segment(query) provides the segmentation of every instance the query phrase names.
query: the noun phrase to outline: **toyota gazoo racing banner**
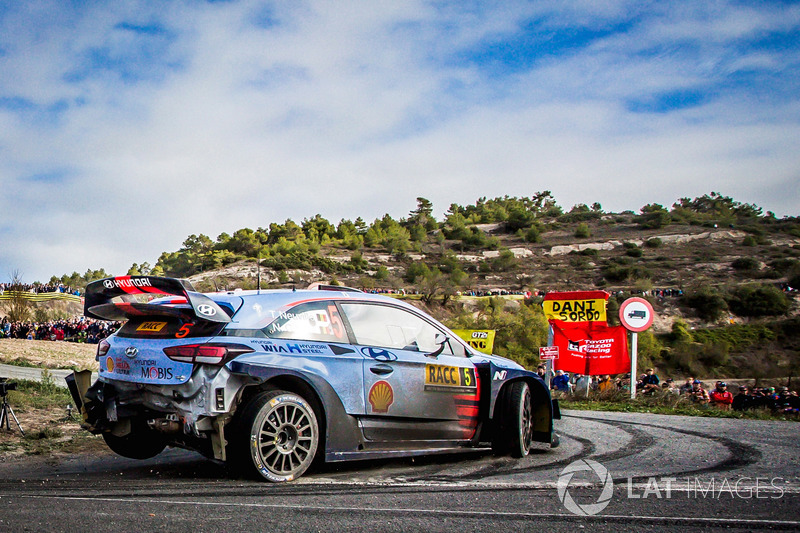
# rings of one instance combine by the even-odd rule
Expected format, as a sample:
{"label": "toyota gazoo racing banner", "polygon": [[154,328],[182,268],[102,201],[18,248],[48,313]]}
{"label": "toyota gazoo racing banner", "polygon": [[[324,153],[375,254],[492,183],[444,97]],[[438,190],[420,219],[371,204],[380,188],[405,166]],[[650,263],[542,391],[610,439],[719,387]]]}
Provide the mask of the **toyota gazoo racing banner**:
{"label": "toyota gazoo racing banner", "polygon": [[603,324],[581,325],[577,327],[568,323],[551,321],[553,332],[553,345],[558,347],[559,358],[554,361],[554,370],[560,370],[587,375],[599,375],[624,373],[630,371],[630,357],[628,346],[627,330],[621,326],[608,326]]}

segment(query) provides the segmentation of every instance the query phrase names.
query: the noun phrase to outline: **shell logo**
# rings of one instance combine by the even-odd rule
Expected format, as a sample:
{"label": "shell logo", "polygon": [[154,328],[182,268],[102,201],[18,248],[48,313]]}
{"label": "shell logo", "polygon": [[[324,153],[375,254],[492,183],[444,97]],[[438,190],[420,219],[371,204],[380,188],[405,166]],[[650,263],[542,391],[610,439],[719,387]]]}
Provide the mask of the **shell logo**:
{"label": "shell logo", "polygon": [[368,400],[372,408],[373,412],[382,413],[388,412],[389,408],[393,402],[393,390],[390,384],[385,381],[377,381],[371,388],[368,395]]}
{"label": "shell logo", "polygon": [[114,362],[112,357],[108,357],[106,360],[106,367],[108,372],[113,372],[114,370]]}

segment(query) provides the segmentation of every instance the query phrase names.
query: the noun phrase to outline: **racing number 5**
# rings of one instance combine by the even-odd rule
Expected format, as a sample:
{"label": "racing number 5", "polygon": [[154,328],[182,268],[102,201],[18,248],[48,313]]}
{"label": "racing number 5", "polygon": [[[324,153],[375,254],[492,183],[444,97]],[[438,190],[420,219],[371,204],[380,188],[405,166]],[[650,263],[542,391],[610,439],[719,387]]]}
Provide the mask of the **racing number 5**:
{"label": "racing number 5", "polygon": [[337,309],[335,305],[328,305],[328,313],[330,316],[331,324],[331,328],[336,338],[340,339],[344,338],[344,328],[343,323]]}
{"label": "racing number 5", "polygon": [[471,386],[471,379],[470,368],[463,368],[464,380],[464,386]]}
{"label": "racing number 5", "polygon": [[183,338],[187,336],[190,332],[190,327],[194,325],[193,323],[188,323],[183,325],[175,335],[176,338]]}

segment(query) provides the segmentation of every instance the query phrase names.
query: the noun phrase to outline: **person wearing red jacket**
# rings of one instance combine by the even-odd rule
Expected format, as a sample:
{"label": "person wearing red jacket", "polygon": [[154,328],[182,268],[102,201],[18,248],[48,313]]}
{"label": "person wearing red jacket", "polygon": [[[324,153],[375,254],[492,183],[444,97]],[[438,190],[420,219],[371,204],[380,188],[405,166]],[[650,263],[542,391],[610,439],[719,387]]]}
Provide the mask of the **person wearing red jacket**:
{"label": "person wearing red jacket", "polygon": [[727,386],[725,382],[717,382],[715,390],[710,393],[710,401],[711,405],[724,410],[730,410],[733,402],[733,394],[727,390]]}

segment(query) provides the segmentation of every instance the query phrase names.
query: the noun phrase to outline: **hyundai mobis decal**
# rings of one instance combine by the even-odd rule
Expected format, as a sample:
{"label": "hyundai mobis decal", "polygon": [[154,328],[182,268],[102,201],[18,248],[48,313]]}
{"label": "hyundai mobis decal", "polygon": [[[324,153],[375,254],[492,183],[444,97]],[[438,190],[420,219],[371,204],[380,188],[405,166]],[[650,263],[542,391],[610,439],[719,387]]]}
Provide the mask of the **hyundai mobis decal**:
{"label": "hyundai mobis decal", "polygon": [[100,360],[100,375],[107,378],[143,383],[168,385],[169,384],[179,384],[185,382],[192,373],[192,363],[159,360],[155,358],[145,357],[131,358],[123,354],[106,356],[104,361]]}

